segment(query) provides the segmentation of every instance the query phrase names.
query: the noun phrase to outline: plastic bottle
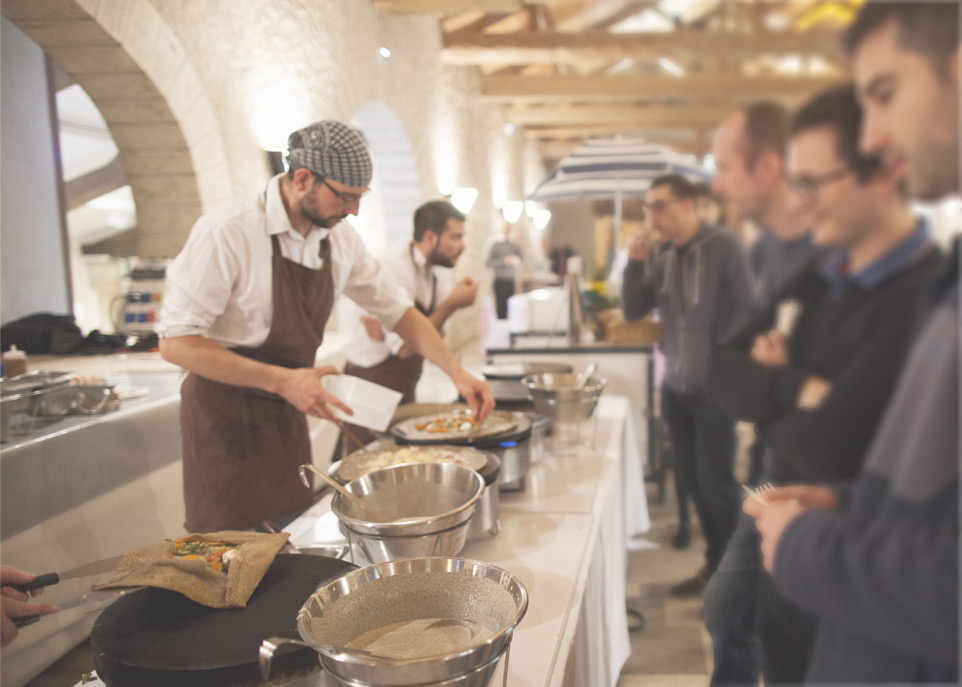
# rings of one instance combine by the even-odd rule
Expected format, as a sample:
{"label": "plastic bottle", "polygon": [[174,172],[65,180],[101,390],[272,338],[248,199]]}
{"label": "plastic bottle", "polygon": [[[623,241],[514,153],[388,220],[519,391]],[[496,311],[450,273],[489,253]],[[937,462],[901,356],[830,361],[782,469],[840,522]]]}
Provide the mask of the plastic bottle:
{"label": "plastic bottle", "polygon": [[18,349],[15,345],[11,345],[11,348],[0,356],[4,367],[4,375],[7,377],[14,377],[23,374],[27,372],[27,358],[25,352]]}

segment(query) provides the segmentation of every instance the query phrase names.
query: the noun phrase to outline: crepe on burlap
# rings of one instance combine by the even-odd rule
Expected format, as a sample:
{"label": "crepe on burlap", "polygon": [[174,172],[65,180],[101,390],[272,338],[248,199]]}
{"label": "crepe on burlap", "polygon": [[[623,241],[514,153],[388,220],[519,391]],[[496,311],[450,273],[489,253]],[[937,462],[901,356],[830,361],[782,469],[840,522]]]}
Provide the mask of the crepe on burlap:
{"label": "crepe on burlap", "polygon": [[276,554],[284,545],[289,535],[285,533],[271,534],[227,530],[197,535],[207,541],[222,541],[237,545],[236,553],[226,573],[215,571],[203,560],[187,560],[172,556],[175,542],[168,540],[131,551],[124,556],[114,576],[106,582],[92,587],[96,590],[121,587],[146,586],[166,589],[180,593],[195,602],[213,608],[231,608],[244,607],[273,561]]}

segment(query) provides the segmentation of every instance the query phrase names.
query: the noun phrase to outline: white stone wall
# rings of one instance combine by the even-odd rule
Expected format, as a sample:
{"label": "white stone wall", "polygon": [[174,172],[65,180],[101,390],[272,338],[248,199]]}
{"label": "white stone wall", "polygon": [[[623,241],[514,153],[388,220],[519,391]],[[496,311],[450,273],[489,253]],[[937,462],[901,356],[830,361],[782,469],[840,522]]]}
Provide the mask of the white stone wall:
{"label": "white stone wall", "polygon": [[[316,119],[333,118],[349,121],[365,103],[378,99],[394,109],[404,125],[414,155],[423,201],[440,197],[438,183],[479,188],[479,198],[468,219],[468,249],[455,270],[483,280],[482,294],[490,293],[490,277],[484,268],[480,249],[501,219],[491,196],[521,200],[543,175],[537,150],[519,134],[506,135],[500,111],[479,99],[479,79],[474,69],[442,65],[440,58],[440,35],[434,15],[396,17],[377,14],[366,0],[209,0],[189,2],[182,0],[149,0],[178,42],[206,95],[223,141],[230,183],[236,196],[260,190],[269,174],[264,149],[282,147],[289,132]],[[473,355],[479,308],[458,312],[449,325],[449,341],[454,349]],[[386,46],[393,53],[387,63],[378,57],[378,47]]]}

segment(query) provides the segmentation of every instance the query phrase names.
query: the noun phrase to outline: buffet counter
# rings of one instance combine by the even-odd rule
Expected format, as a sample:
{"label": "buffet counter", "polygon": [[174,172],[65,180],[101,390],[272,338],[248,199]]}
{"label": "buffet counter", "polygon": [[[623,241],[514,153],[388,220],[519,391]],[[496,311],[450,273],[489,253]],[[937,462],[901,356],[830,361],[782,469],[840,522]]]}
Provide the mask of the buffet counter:
{"label": "buffet counter", "polygon": [[[631,537],[647,530],[649,526],[638,448],[626,398],[603,395],[591,422],[596,447],[546,451],[546,457],[530,469],[525,492],[501,492],[501,531],[496,537],[468,542],[459,556],[497,565],[518,576],[529,591],[529,607],[513,638],[507,685],[514,687],[560,687],[583,685],[614,687],[630,650],[625,602],[626,544]],[[343,544],[327,496],[287,527],[295,545]]]}

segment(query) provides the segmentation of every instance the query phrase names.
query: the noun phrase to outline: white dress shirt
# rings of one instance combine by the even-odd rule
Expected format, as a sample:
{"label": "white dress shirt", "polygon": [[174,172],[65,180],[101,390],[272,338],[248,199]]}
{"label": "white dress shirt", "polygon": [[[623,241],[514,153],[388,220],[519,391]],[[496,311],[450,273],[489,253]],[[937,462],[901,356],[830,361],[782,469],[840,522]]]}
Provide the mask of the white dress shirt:
{"label": "white dress shirt", "polygon": [[[426,309],[436,307],[451,294],[451,269],[438,266],[429,266],[425,255],[411,243],[405,243],[389,251],[381,260],[384,270],[389,272],[406,295]],[[391,331],[385,331],[384,341],[370,339],[359,317],[370,313],[360,312],[350,325],[351,339],[345,351],[347,359],[353,364],[363,367],[371,367],[382,362],[390,355],[397,354],[403,344],[401,337]],[[432,289],[436,279],[436,291],[432,305]]]}
{"label": "white dress shirt", "polygon": [[224,209],[202,216],[193,227],[184,248],[167,270],[167,291],[156,331],[160,337],[203,336],[226,347],[257,347],[264,343],[270,331],[273,317],[272,288],[272,235],[278,235],[282,256],[312,269],[321,269],[323,261],[319,254],[320,241],[329,235],[335,298],[342,293],[379,318],[386,329],[391,329],[413,303],[364,246],[360,237],[348,223],[341,222],[331,230],[315,227],[304,238],[291,225],[281,197],[280,175],[270,180],[265,192],[234,202]]}

